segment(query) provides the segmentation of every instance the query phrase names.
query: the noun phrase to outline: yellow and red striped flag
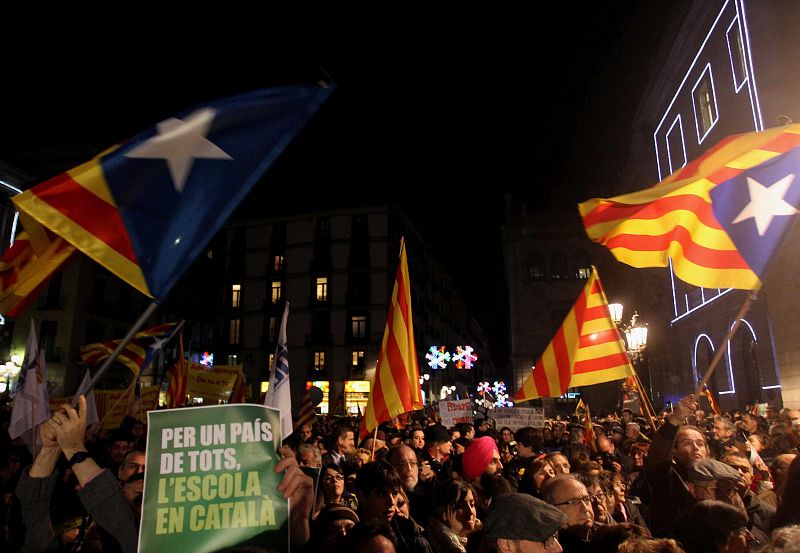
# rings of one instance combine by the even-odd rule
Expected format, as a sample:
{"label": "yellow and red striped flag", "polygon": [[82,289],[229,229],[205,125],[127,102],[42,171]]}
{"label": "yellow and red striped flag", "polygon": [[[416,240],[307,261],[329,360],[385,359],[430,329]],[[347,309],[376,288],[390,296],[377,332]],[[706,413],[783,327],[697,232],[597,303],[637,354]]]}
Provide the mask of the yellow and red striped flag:
{"label": "yellow and red striped flag", "polygon": [[[156,352],[164,346],[178,323],[164,323],[138,332],[122,350],[117,358],[116,362],[126,366],[130,369],[135,377],[139,375],[140,370],[146,368],[153,358]],[[122,340],[118,339],[106,342],[89,344],[81,347],[80,352],[81,358],[86,365],[91,367],[103,363],[113,352]]]}
{"label": "yellow and red striped flag", "polygon": [[607,300],[596,269],[592,266],[592,274],[577,300],[554,337],[536,363],[531,373],[515,396],[515,401],[523,401],[540,397],[558,397],[564,394],[569,387],[584,386],[626,378],[634,373],[619,332],[611,317]]}
{"label": "yellow and red striped flag", "polygon": [[315,424],[317,415],[309,394],[308,388],[301,402],[298,417],[294,424],[294,428],[300,428],[305,424],[311,425]]}
{"label": "yellow and red striped flag", "polygon": [[388,313],[386,326],[378,359],[371,391],[361,423],[360,437],[364,437],[381,423],[408,411],[412,411],[423,407],[422,395],[419,383],[419,373],[413,327],[409,277],[405,245],[401,239],[400,260]]}
{"label": "yellow and red striped flag", "polygon": [[76,249],[62,238],[43,228],[25,215],[21,213],[20,218],[25,229],[17,236],[13,245],[3,253],[0,263],[0,312],[7,317],[17,317],[27,308],[45,284],[66,261],[70,259]]}
{"label": "yellow and red striped flag", "polygon": [[762,131],[730,136],[711,148],[708,152],[677,171],[652,188],[607,199],[594,198],[578,205],[588,237],[607,247],[618,260],[635,267],[667,267],[671,258],[674,272],[682,280],[693,285],[712,288],[758,289],[771,260],[800,209],[800,179],[795,179],[800,158],[800,124]]}

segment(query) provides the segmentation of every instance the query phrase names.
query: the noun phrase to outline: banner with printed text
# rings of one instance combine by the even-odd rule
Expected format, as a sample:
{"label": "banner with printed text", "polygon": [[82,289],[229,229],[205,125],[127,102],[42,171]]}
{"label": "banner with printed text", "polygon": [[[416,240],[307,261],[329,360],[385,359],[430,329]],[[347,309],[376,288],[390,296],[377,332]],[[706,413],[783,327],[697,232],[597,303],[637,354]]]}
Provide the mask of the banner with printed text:
{"label": "banner with printed text", "polygon": [[473,407],[470,399],[452,401],[444,400],[439,402],[439,412],[441,420],[441,424],[448,428],[452,427],[456,424],[461,423],[472,423],[473,419]]}
{"label": "banner with printed text", "polygon": [[498,408],[493,410],[490,415],[495,421],[495,426],[498,430],[503,427],[509,427],[513,432],[523,427],[530,426],[536,428],[543,428],[545,424],[544,408],[534,408],[512,407],[510,408]]}
{"label": "banner with printed text", "polygon": [[236,365],[227,366],[217,365],[209,368],[198,364],[192,364],[187,371],[187,380],[186,391],[189,396],[196,397],[201,397],[208,400],[223,400],[227,401],[230,397],[237,379],[242,373],[242,365]]}
{"label": "banner with printed text", "polygon": [[238,545],[253,545],[270,550],[285,550],[288,543],[288,503],[276,489],[282,476],[274,473],[280,439],[279,411],[261,405],[233,404],[154,411],[148,413],[148,443],[139,544],[139,553],[161,552],[204,553]]}

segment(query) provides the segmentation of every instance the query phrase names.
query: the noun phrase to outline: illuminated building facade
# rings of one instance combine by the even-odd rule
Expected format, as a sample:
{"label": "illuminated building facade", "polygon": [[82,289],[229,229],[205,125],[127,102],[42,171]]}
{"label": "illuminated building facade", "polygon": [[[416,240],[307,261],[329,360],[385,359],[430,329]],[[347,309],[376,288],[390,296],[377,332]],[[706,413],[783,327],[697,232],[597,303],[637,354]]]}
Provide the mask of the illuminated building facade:
{"label": "illuminated building facade", "polygon": [[[627,181],[627,192],[642,187],[642,183],[655,183],[686,164],[726,136],[800,121],[800,80],[798,76],[800,12],[792,1],[694,1],[675,15],[647,89],[640,102],[633,127],[637,135],[632,144],[632,165],[626,173],[635,177]],[[795,337],[798,303],[795,283],[800,264],[795,253],[799,237],[794,231],[775,261],[758,300],[745,319],[710,383],[723,408],[737,408],[756,401],[797,407],[800,403],[800,348]],[[668,312],[673,348],[672,370],[663,375],[666,395],[673,400],[693,389],[731,326],[746,294],[741,291],[696,288],[675,279],[670,270]]]}

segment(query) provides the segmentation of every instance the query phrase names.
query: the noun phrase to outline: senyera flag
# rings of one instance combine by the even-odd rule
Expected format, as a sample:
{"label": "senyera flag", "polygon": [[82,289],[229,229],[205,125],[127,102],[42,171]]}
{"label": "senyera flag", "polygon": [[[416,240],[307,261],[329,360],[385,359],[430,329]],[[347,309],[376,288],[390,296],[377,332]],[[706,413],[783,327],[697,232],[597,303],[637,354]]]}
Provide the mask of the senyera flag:
{"label": "senyera flag", "polygon": [[713,288],[759,289],[768,266],[799,211],[800,199],[800,124],[763,131],[731,136],[714,146],[705,154],[677,171],[652,188],[608,199],[592,199],[580,204],[579,208],[587,234],[593,240],[608,247],[617,259],[635,267],[667,267],[671,257],[675,274],[685,282],[698,286]]}
{"label": "senyera flag", "polygon": [[409,276],[405,245],[401,240],[400,260],[398,266],[384,334],[378,358],[371,392],[362,418],[360,436],[364,437],[381,423],[406,412],[422,408],[423,404],[419,379],[419,373],[413,327]]}
{"label": "senyera flag", "polygon": [[531,373],[515,396],[515,401],[523,401],[543,397],[561,397],[570,387],[585,386],[626,378],[634,373],[623,342],[618,330],[611,318],[607,300],[596,269],[592,266],[592,274],[566,318],[534,366]]}
{"label": "senyera flag", "polygon": [[112,148],[92,160],[36,186],[12,199],[19,210],[67,241],[143,293],[156,299],[162,299],[180,276],[281,152],[332,91],[332,87],[312,85],[262,90],[201,105],[170,118],[141,133],[126,143]]}

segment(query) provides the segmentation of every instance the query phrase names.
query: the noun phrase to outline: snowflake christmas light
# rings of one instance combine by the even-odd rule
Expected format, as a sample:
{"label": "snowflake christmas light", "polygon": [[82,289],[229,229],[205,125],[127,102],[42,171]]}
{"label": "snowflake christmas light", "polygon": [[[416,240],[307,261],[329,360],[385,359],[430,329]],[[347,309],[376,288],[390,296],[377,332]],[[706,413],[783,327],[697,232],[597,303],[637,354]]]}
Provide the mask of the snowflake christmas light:
{"label": "snowflake christmas light", "polygon": [[475,350],[470,346],[466,346],[463,348],[460,346],[456,346],[456,353],[452,355],[452,359],[458,369],[473,369],[473,363],[479,358],[471,352]]}
{"label": "snowflake christmas light", "polygon": [[513,402],[508,400],[509,396],[506,389],[506,386],[503,381],[495,381],[492,388],[492,392],[495,398],[494,405],[499,408],[502,407],[513,407]]}
{"label": "snowflake christmas light", "polygon": [[214,362],[214,357],[213,353],[205,352],[204,351],[200,360],[200,364],[207,366],[213,366]]}
{"label": "snowflake christmas light", "polygon": [[446,368],[447,364],[451,359],[450,353],[445,350],[445,346],[438,347],[434,346],[431,346],[428,353],[424,357],[429,360],[428,364],[433,370]]}

